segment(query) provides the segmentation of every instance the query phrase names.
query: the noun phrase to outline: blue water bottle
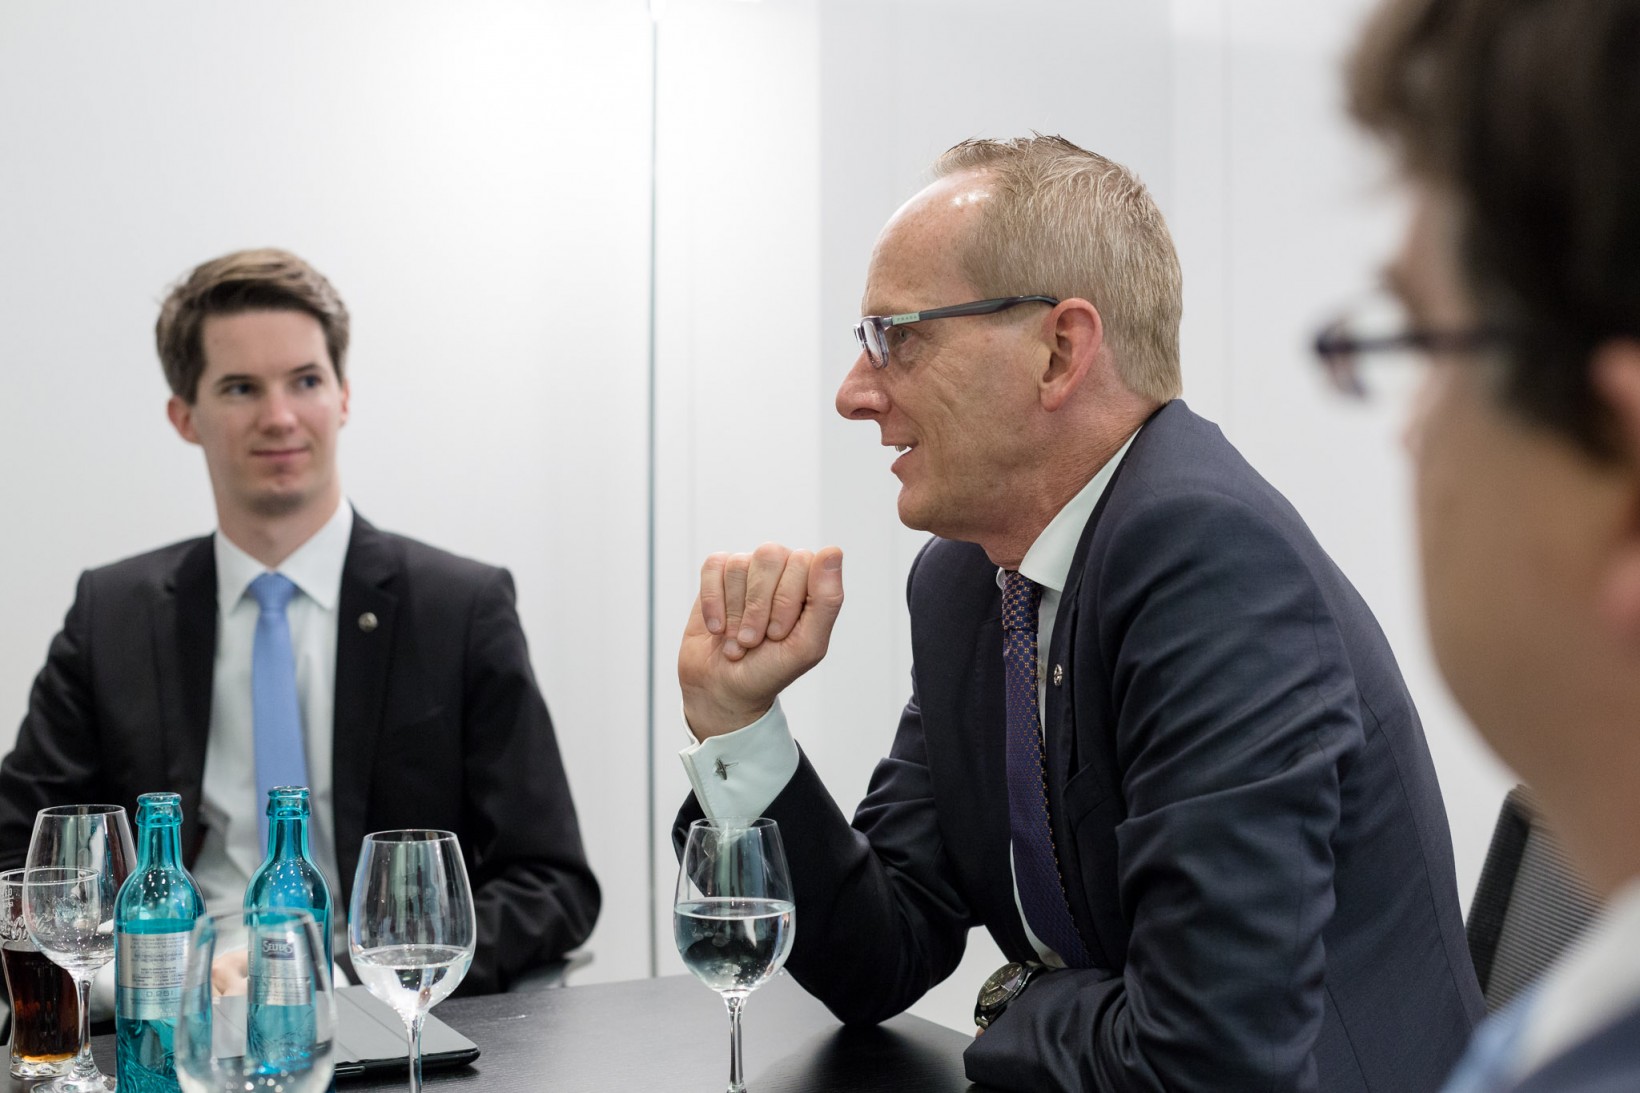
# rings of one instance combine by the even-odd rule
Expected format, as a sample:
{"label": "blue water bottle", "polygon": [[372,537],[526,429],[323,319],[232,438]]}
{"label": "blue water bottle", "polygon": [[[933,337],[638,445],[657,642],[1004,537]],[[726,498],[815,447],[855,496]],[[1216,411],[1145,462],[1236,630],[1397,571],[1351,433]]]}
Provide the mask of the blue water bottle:
{"label": "blue water bottle", "polygon": [[115,905],[117,1082],[121,1093],[180,1093],[174,1067],[173,1043],[190,932],[205,908],[199,889],[182,864],[180,846],[181,811],[179,794],[151,793],[138,797],[137,825],[137,863],[119,891]]}
{"label": "blue water bottle", "polygon": [[245,911],[284,909],[306,910],[313,916],[323,937],[327,968],[333,964],[333,941],[330,891],[324,876],[310,858],[308,827],[310,816],[309,790],[305,787],[287,786],[270,789],[267,809],[268,823],[268,856],[248,881],[244,904]]}
{"label": "blue water bottle", "polygon": [[[279,911],[302,910],[311,913],[322,939],[326,969],[333,965],[333,940],[330,891],[325,878],[309,856],[308,824],[310,816],[309,791],[306,787],[287,786],[270,789],[267,809],[269,837],[268,856],[249,880],[243,905],[246,912],[270,912],[263,921],[280,924]],[[315,1032],[312,986],[280,929],[258,930],[253,919],[249,939],[250,996],[247,1029],[247,1049],[275,1071],[281,1061],[311,1051]]]}

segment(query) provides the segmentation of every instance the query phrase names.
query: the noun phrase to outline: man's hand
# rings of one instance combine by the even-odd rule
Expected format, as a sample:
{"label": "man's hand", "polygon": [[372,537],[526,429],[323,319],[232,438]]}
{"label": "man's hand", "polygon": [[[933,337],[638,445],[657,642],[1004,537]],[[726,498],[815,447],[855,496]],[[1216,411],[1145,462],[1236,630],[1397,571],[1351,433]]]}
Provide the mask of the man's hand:
{"label": "man's hand", "polygon": [[714,553],[702,565],[700,593],[689,618],[680,648],[678,668],[686,718],[695,736],[702,740],[747,726],[767,712],[780,692],[822,659],[843,600],[841,550],[833,546],[812,553],[767,543],[751,554]]}
{"label": "man's hand", "polygon": [[247,993],[248,983],[248,952],[242,948],[216,957],[212,964],[211,980],[213,996],[243,995]]}

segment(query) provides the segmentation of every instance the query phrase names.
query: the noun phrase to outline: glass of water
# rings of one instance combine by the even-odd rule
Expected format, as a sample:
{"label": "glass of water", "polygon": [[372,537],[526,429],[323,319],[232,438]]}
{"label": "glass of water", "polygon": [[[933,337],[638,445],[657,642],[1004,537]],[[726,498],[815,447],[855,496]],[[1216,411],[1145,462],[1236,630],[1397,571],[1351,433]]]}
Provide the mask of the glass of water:
{"label": "glass of water", "polygon": [[409,1047],[409,1093],[421,1093],[421,1031],[427,1011],[457,988],[470,966],[476,943],[476,921],[470,885],[460,846],[452,832],[432,830],[400,830],[366,835],[354,880],[349,917],[349,948],[357,974],[370,992],[397,1011],[405,1023]]}
{"label": "glass of water", "polygon": [[741,1010],[748,994],[773,976],[785,962],[794,938],[794,897],[778,827],[773,820],[762,818],[752,821],[695,821],[689,830],[680,865],[674,908],[675,941],[685,964],[696,977],[723,997],[731,1021],[729,1093],[744,1093],[740,1027]]}
{"label": "glass of water", "polygon": [[[334,1065],[336,1013],[324,935],[309,911],[294,909],[235,910],[200,917],[189,936],[175,1037],[175,1069],[182,1093],[322,1093],[330,1086]],[[218,958],[243,947],[246,951],[248,978],[244,992],[218,996],[211,977]]]}

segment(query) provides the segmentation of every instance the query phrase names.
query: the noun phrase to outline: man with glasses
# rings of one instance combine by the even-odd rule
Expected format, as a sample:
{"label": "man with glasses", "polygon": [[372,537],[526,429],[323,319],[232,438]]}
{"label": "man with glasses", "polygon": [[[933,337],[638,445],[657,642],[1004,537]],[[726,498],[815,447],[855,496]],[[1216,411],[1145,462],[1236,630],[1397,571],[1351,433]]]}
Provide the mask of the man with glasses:
{"label": "man with glasses", "polygon": [[843,416],[875,423],[896,457],[901,521],[934,534],[908,580],[914,658],[913,695],[851,827],[793,741],[776,697],[823,656],[842,600],[841,553],[772,547],[709,558],[679,656],[685,712],[698,743],[684,753],[694,792],[679,818],[768,815],[780,823],[790,859],[801,923],[787,968],[846,1022],[871,1022],[895,1015],[956,968],[969,927],[984,925],[1011,960],[981,990],[967,1074],[996,1088],[1028,1090],[1429,1090],[1450,1068],[1482,1007],[1464,942],[1444,810],[1417,716],[1373,616],[1284,500],[1179,395],[1180,270],[1163,220],[1142,185],[1124,168],[1055,137],[959,144],[937,163],[937,180],[891,218],[872,254],[858,335],[862,350],[836,396]]}
{"label": "man with glasses", "polygon": [[[1363,364],[1415,373],[1421,384],[1409,428],[1426,611],[1434,655],[1454,695],[1501,758],[1526,779],[1550,824],[1608,907],[1599,925],[1535,988],[1484,1025],[1448,1088],[1454,1093],[1640,1090],[1640,576],[1640,158],[1639,1],[1630,0],[1394,0],[1376,14],[1349,74],[1354,114],[1391,145],[1412,194],[1412,214],[1387,279],[1401,315],[1398,327],[1341,322],[1319,339],[1327,366],[1349,391],[1368,389]],[[1391,359],[1390,349],[1413,350],[1421,360]]]}

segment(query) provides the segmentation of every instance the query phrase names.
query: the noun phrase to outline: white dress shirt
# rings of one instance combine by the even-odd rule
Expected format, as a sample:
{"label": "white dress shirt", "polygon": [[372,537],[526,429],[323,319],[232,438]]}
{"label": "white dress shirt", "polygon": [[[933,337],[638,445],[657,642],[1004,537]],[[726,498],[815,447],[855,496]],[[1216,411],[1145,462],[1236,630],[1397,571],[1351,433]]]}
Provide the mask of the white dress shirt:
{"label": "white dress shirt", "polygon": [[1592,1036],[1640,1002],[1640,879],[1635,879],[1618,891],[1597,923],[1546,975],[1529,1012],[1519,1041],[1518,1076],[1526,1076],[1581,1041]]}
{"label": "white dress shirt", "polygon": [[[192,872],[212,913],[241,907],[247,882],[267,854],[260,827],[267,801],[258,799],[251,690],[252,656],[259,604],[248,592],[249,584],[268,570],[219,531],[214,538],[218,591],[218,618],[212,698],[200,817],[205,836]],[[344,499],[330,519],[276,570],[298,587],[286,610],[296,671],[310,793],[310,854],[335,895],[340,892],[333,824],[332,751],[339,593],[353,522],[353,509]]]}
{"label": "white dress shirt", "polygon": [[[687,776],[708,819],[761,816],[798,769],[798,750],[778,700],[761,719],[736,731],[691,744],[680,752]],[[1089,481],[1052,519],[1026,552],[1018,571],[1043,587],[1038,613],[1038,688],[1039,710],[1045,706],[1047,663],[1060,600],[1085,526],[1132,442],[1137,430]],[[1034,935],[1021,912],[1026,936],[1046,964],[1064,967],[1061,957]],[[1003,585],[1005,570],[998,569],[998,586]],[[1017,875],[1014,900],[1019,903]]]}

